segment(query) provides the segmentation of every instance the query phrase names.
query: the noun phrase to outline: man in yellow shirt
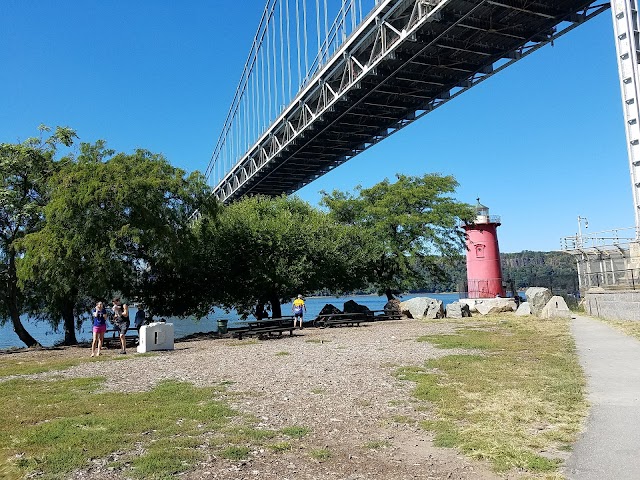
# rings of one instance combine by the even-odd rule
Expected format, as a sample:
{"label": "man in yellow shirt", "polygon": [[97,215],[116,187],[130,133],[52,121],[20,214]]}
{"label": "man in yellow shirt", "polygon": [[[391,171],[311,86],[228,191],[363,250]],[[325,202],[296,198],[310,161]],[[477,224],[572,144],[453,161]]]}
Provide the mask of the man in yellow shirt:
{"label": "man in yellow shirt", "polygon": [[304,300],[302,299],[302,295],[298,295],[296,299],[293,302],[292,308],[294,316],[294,329],[296,325],[298,318],[300,322],[300,329],[304,328],[303,327],[303,315],[306,310],[306,306]]}

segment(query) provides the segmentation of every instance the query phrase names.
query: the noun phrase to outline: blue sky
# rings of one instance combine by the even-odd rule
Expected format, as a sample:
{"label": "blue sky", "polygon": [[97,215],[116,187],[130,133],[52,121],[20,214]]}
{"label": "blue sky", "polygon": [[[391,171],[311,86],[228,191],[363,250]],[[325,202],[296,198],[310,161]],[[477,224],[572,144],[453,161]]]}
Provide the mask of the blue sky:
{"label": "blue sky", "polygon": [[[477,197],[503,220],[499,232],[501,252],[559,249],[559,238],[577,233],[577,215],[588,217],[590,232],[634,226],[633,207],[610,12],[605,13],[478,86],[301,190],[298,196],[317,204],[320,190],[351,190],[357,185],[370,186],[399,172],[413,176],[431,172],[454,175],[460,184],[456,198],[473,204]],[[84,143],[104,139],[113,150],[129,152],[138,147],[164,154],[172,164],[188,171],[205,170],[233,95],[264,4],[263,0],[232,1],[222,0],[69,1],[3,0],[3,13],[0,17],[0,142],[17,142],[36,134],[38,124],[71,126]]]}

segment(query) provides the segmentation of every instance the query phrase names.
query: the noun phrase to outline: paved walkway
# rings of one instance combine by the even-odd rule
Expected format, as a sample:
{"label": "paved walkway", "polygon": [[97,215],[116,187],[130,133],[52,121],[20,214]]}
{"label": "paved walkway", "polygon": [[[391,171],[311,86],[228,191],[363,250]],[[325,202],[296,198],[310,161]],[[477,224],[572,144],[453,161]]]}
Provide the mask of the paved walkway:
{"label": "paved walkway", "polygon": [[572,332],[575,339],[580,361],[587,376],[588,388],[588,399],[591,404],[590,414],[583,432],[567,462],[565,473],[568,479],[583,480],[640,480],[640,341],[626,335],[596,320],[579,316],[572,321]]}

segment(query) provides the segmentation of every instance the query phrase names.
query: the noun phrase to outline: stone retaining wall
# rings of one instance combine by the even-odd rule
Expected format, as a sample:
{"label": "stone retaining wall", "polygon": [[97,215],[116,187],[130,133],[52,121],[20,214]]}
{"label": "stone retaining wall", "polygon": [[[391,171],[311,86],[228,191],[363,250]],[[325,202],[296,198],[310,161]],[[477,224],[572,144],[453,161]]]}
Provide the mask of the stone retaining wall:
{"label": "stone retaining wall", "polygon": [[616,320],[640,321],[640,291],[606,291],[598,292],[588,291],[585,296],[585,309],[587,314],[607,319]]}

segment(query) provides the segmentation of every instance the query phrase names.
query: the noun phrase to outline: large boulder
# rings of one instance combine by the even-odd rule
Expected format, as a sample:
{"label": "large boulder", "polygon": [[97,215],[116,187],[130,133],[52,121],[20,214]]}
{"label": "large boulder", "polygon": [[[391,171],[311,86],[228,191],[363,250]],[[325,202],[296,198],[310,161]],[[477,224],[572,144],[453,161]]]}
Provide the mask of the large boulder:
{"label": "large boulder", "polygon": [[468,306],[470,313],[478,313],[478,311],[476,307],[477,303],[479,303],[483,300],[479,299],[462,298],[458,300],[460,301],[459,302],[464,304]]}
{"label": "large boulder", "polygon": [[343,306],[343,313],[359,313],[366,314],[370,313],[370,309],[367,306],[359,304],[352,300],[348,300],[350,301],[345,302]]}
{"label": "large boulder", "polygon": [[495,314],[505,312],[513,312],[517,310],[517,306],[515,300],[511,298],[492,298],[490,299],[481,299],[481,301],[476,304],[476,308],[481,315]]}
{"label": "large boulder", "polygon": [[526,316],[531,315],[531,310],[530,306],[528,302],[525,302],[521,303],[517,310],[515,314],[518,316]]}
{"label": "large boulder", "polygon": [[542,287],[531,287],[526,290],[525,294],[527,302],[529,303],[532,314],[540,316],[543,309],[551,298],[552,294],[548,288]]}
{"label": "large boulder", "polygon": [[434,300],[428,297],[417,297],[400,303],[401,313],[410,318],[419,319],[424,319],[428,311],[430,302]]}
{"label": "large boulder", "polygon": [[540,316],[542,318],[547,319],[555,317],[564,318],[571,318],[572,315],[563,297],[559,296],[552,296],[542,310]]}
{"label": "large boulder", "polygon": [[402,313],[401,306],[401,302],[397,299],[392,299],[387,302],[383,307],[385,314],[390,315],[388,314],[395,315],[401,315]]}
{"label": "large boulder", "polygon": [[432,299],[428,306],[427,313],[426,311],[425,317],[429,319],[439,319],[445,317],[445,312],[443,304],[441,300]]}
{"label": "large boulder", "polygon": [[[332,304],[325,304],[325,306],[320,310],[319,315],[339,314],[344,313]],[[316,321],[318,318],[320,317],[316,317]]]}
{"label": "large boulder", "polygon": [[471,317],[469,306],[465,303],[458,302],[454,302],[446,305],[446,318],[458,318]]}

